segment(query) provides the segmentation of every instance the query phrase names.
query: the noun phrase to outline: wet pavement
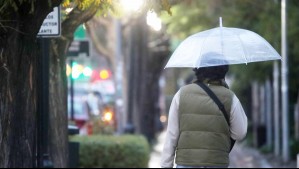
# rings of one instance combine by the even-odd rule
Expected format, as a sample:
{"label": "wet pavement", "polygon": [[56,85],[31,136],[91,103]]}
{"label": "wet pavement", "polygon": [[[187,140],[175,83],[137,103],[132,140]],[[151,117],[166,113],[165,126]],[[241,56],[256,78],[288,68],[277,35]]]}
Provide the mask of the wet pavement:
{"label": "wet pavement", "polygon": [[268,162],[264,156],[260,154],[257,150],[247,147],[243,146],[245,145],[241,143],[236,143],[236,144],[230,154],[230,163],[229,168],[272,168],[273,166]]}
{"label": "wet pavement", "polygon": [[[280,165],[280,166],[275,163],[267,158],[266,156],[262,154],[257,150],[253,148],[248,147],[243,143],[236,143],[231,153],[230,154],[230,163],[229,168],[282,168],[295,168],[296,166],[293,161],[292,163],[291,163],[287,166]],[[165,137],[166,139],[166,132],[164,131],[159,134],[157,138],[157,142],[153,148],[150,158],[149,164],[148,168],[161,168],[160,165],[160,159],[163,148]]]}

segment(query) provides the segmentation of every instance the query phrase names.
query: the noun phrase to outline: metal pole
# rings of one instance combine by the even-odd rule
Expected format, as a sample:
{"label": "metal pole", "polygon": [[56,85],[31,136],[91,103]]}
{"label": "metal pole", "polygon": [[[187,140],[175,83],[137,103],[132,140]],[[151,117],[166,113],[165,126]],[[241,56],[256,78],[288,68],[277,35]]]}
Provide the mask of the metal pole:
{"label": "metal pole", "polygon": [[276,156],[279,156],[280,154],[280,120],[280,116],[279,111],[280,113],[279,94],[279,72],[278,63],[279,62],[275,61],[273,67],[274,71],[273,72],[273,77],[274,81],[273,84],[274,102],[274,151]]}
{"label": "metal pole", "polygon": [[116,109],[117,127],[117,131],[120,133],[122,131],[123,125],[123,101],[122,90],[123,90],[122,86],[123,68],[122,47],[122,38],[121,27],[121,23],[119,19],[115,19],[114,21],[115,27],[116,41],[115,58],[116,82]]}
{"label": "metal pole", "polygon": [[258,131],[259,119],[258,117],[259,109],[258,90],[258,84],[255,80],[254,83],[253,81],[251,85],[252,87],[252,107],[253,105],[252,110],[253,110],[252,112],[253,128],[253,141],[254,147],[258,147],[258,133],[257,135]]}
{"label": "metal pole", "polygon": [[129,54],[128,62],[129,66],[127,66],[127,71],[129,79],[128,80],[128,84],[127,105],[128,103],[127,110],[127,119],[124,131],[126,133],[131,133],[131,134],[135,133],[135,127],[133,121],[133,113],[134,109],[133,104],[134,100],[132,99],[134,95],[134,91],[135,87],[134,82],[134,78],[136,74],[135,66],[134,66],[136,55],[134,51],[133,44],[134,29],[135,23],[132,27],[130,24],[129,31],[129,38],[128,42]]}
{"label": "metal pole", "polygon": [[260,126],[263,126],[263,128],[266,124],[266,114],[265,109],[266,111],[265,106],[266,106],[265,101],[265,85],[260,84],[259,87],[259,112]]}
{"label": "metal pole", "polygon": [[274,146],[273,145],[272,126],[273,126],[272,124],[273,116],[271,114],[272,110],[271,108],[272,106],[271,101],[272,103],[271,97],[272,99],[272,95],[270,81],[268,78],[265,85],[265,89],[266,93],[265,92],[266,100],[266,121],[267,131],[266,129],[267,133],[267,145],[270,147]]}
{"label": "metal pole", "polygon": [[298,108],[299,104],[298,106],[298,102],[297,102],[294,107],[294,114],[295,128],[294,127],[295,135],[295,139],[298,140],[299,138],[299,123],[298,119],[299,115]]}
{"label": "metal pole", "polygon": [[282,45],[281,49],[282,55],[282,67],[281,71],[282,77],[282,85],[281,89],[282,93],[282,126],[283,132],[282,130],[283,138],[282,150],[283,160],[284,162],[288,162],[290,157],[289,152],[289,127],[288,120],[289,122],[288,104],[289,106],[288,97],[288,68],[287,47],[287,28],[286,24],[287,20],[287,14],[286,12],[287,2],[286,0],[282,0],[281,3],[281,23]]}
{"label": "metal pole", "polygon": [[37,105],[38,113],[38,128],[37,153],[37,168],[48,168],[53,167],[52,163],[49,159],[49,144],[48,140],[49,140],[48,136],[49,122],[49,50],[50,40],[46,38],[42,38],[41,41],[42,56],[40,57],[39,58],[39,62],[38,67],[40,71],[39,70],[38,77],[38,107]]}
{"label": "metal pole", "polygon": [[73,62],[74,62],[73,59],[70,59],[71,74],[70,75],[70,100],[71,116],[71,121],[74,121],[75,117],[74,119],[74,80],[72,76],[73,76],[73,65],[74,67]]}

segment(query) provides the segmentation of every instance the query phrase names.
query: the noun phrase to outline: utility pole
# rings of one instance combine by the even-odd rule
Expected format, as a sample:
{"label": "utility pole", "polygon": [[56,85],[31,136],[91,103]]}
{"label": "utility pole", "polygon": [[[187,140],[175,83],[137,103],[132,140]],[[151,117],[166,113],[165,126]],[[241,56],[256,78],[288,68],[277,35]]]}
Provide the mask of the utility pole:
{"label": "utility pole", "polygon": [[123,121],[124,117],[123,104],[124,100],[123,99],[123,75],[123,66],[122,47],[122,38],[121,27],[121,23],[119,19],[115,19],[114,21],[115,29],[116,40],[115,59],[115,72],[116,78],[115,76],[116,82],[116,111],[117,125],[117,129],[118,133],[121,133],[123,129]]}
{"label": "utility pole", "polygon": [[280,140],[280,127],[281,129],[280,118],[281,120],[280,116],[279,111],[280,113],[279,94],[279,70],[278,63],[279,62],[275,61],[273,66],[274,72],[273,70],[273,75],[274,83],[273,81],[274,105],[274,152],[276,156],[279,156],[281,151],[280,146],[281,141]]}
{"label": "utility pole", "polygon": [[288,105],[289,105],[288,98],[288,67],[287,46],[287,24],[286,26],[287,20],[287,15],[286,11],[287,5],[287,0],[282,0],[281,3],[281,28],[282,42],[281,46],[282,58],[282,66],[281,71],[282,79],[282,84],[281,88],[282,94],[282,130],[283,128],[282,134],[283,138],[282,143],[282,150],[283,160],[284,162],[288,162],[290,157],[289,148],[289,123],[288,125],[289,120]]}
{"label": "utility pole", "polygon": [[254,147],[258,148],[258,134],[259,118],[258,116],[259,112],[259,107],[258,88],[258,83],[255,81],[251,83],[252,89],[252,113],[253,129],[253,143]]}
{"label": "utility pole", "polygon": [[130,25],[129,29],[129,38],[128,42],[129,54],[127,70],[126,69],[128,76],[128,83],[127,106],[127,117],[126,124],[124,128],[124,132],[132,134],[135,133],[135,129],[136,127],[133,121],[134,105],[134,96],[136,92],[136,87],[134,81],[134,77],[136,77],[136,72],[134,64],[136,61],[136,55],[133,48],[133,42],[135,42],[134,35],[134,30],[137,28],[134,28],[135,24],[134,25]]}
{"label": "utility pole", "polygon": [[271,115],[272,109],[272,96],[270,80],[268,78],[265,85],[265,89],[266,105],[266,123],[267,141],[267,145],[271,147],[273,146],[273,134],[272,136],[273,130],[272,126],[273,116]]}

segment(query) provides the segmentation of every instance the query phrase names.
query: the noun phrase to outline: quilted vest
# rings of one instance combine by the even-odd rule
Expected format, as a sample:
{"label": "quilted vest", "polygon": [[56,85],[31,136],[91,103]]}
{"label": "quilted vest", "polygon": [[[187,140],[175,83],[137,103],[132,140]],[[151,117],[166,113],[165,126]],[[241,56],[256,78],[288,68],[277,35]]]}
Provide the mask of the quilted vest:
{"label": "quilted vest", "polygon": [[[176,153],[176,164],[190,166],[212,166],[227,167],[229,164],[230,140],[230,133],[228,125],[223,114],[216,104],[202,88],[196,84],[190,84],[181,88],[181,92],[179,106],[179,129],[180,133]],[[210,89],[215,93],[224,106],[227,112],[229,113],[231,108],[232,100],[234,94],[231,90],[219,85],[209,85]]]}

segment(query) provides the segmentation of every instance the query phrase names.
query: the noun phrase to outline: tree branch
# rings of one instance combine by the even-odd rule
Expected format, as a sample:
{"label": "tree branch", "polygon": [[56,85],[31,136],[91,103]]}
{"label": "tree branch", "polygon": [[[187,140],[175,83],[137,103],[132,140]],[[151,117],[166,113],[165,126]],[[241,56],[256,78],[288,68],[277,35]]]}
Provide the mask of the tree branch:
{"label": "tree branch", "polygon": [[105,47],[104,46],[99,40],[97,37],[96,33],[95,32],[94,27],[93,29],[88,21],[87,26],[87,30],[93,43],[95,48],[97,52],[103,55],[108,61],[111,67],[113,63],[112,64],[112,59],[113,57],[112,52]]}
{"label": "tree branch", "polygon": [[96,13],[98,9],[96,6],[91,5],[90,9],[87,9],[83,11],[79,9],[77,8],[79,7],[74,8],[69,14],[67,18],[63,21],[62,26],[62,34],[63,38],[68,38],[66,39],[72,40],[73,38],[73,34],[79,25],[80,25],[86,22],[92,18]]}

